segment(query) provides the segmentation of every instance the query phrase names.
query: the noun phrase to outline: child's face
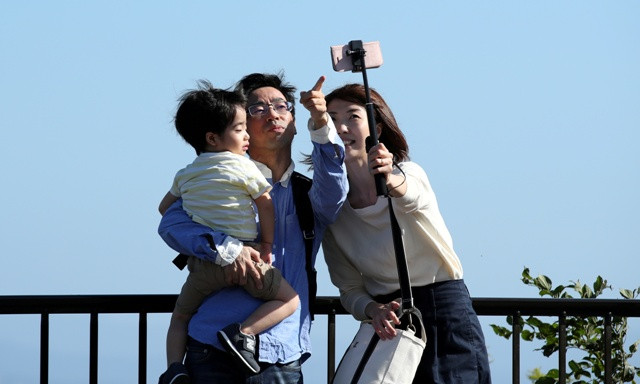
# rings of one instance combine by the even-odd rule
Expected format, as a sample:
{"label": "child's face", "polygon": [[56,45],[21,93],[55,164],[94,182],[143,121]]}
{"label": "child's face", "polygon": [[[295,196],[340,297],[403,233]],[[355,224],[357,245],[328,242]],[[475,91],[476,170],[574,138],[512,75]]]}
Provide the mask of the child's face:
{"label": "child's face", "polygon": [[234,120],[226,128],[221,136],[219,136],[219,142],[220,144],[217,149],[221,151],[228,151],[236,154],[243,155],[245,154],[249,147],[249,134],[247,133],[246,116],[245,110],[241,106],[236,106],[236,112]]}

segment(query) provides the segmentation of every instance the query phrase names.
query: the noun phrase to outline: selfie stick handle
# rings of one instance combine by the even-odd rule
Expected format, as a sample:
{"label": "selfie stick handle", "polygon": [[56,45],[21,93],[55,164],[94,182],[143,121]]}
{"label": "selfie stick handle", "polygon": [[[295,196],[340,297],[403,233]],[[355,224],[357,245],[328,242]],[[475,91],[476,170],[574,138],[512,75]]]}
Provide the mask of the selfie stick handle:
{"label": "selfie stick handle", "polygon": [[[374,111],[374,107],[371,101],[365,62],[365,56],[366,52],[363,47],[363,44],[361,40],[354,40],[349,43],[350,49],[347,53],[350,55],[353,63],[353,72],[362,72],[366,99],[365,107],[367,115],[369,130],[370,134],[366,141],[366,146],[367,152],[374,146],[378,144]],[[376,174],[374,177],[376,188],[377,196],[387,196],[388,192],[383,174]]]}

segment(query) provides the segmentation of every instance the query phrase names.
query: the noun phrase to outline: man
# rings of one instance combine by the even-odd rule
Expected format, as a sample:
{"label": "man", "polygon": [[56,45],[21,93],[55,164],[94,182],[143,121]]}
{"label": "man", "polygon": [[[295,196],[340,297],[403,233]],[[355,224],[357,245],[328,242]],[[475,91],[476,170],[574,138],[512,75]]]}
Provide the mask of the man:
{"label": "man", "polygon": [[[227,283],[232,286],[208,297],[191,320],[185,363],[192,383],[303,383],[301,364],[310,356],[310,336],[309,285],[306,269],[304,238],[297,219],[290,180],[294,167],[291,157],[292,141],[296,132],[294,112],[295,88],[285,83],[281,75],[253,74],[241,79],[236,88],[247,96],[247,130],[250,136],[249,154],[272,185],[271,195],[275,210],[276,224],[273,248],[274,265],[300,296],[300,305],[295,313],[259,336],[259,350],[260,374],[246,375],[236,367],[217,339],[216,333],[227,324],[242,321],[262,303],[236,285],[243,285],[252,277],[260,287],[259,275],[252,260],[257,252],[236,239],[193,222],[182,209],[179,200],[168,209],[160,223],[159,234],[176,251],[216,262],[224,267]],[[326,111],[326,105],[321,89],[325,77],[321,77],[309,92],[301,92],[301,102],[310,112],[309,130],[313,144],[311,159],[314,171],[313,182],[309,195],[315,221],[312,259],[314,263],[326,227],[334,221],[346,197],[348,186],[344,165],[344,149],[339,142],[335,129]],[[282,105],[282,101],[288,102],[288,108],[275,108],[273,104]]]}

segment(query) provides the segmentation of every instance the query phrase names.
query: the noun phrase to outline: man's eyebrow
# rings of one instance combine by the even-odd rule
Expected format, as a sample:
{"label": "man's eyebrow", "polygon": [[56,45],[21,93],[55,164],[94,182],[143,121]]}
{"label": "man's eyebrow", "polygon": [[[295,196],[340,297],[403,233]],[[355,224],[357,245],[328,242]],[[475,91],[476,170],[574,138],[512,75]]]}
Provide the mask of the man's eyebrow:
{"label": "man's eyebrow", "polygon": [[260,105],[260,104],[264,105],[275,102],[285,101],[287,101],[283,98],[278,97],[278,98],[271,99],[268,103],[263,101],[257,101],[250,104],[248,105]]}

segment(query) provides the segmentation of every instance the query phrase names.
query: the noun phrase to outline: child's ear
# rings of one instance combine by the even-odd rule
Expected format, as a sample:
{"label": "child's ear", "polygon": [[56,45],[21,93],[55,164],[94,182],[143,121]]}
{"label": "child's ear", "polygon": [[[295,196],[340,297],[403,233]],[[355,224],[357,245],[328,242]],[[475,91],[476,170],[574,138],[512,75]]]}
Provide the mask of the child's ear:
{"label": "child's ear", "polygon": [[215,133],[211,132],[207,132],[205,136],[205,137],[207,144],[208,144],[215,147],[218,144],[219,140],[219,136]]}

